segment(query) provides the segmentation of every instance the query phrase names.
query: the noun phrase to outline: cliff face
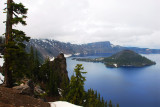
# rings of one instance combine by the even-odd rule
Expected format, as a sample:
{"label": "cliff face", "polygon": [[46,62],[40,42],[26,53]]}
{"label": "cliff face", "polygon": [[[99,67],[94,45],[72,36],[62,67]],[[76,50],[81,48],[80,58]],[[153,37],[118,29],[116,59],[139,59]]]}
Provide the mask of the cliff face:
{"label": "cliff face", "polygon": [[51,61],[51,63],[53,71],[57,72],[55,73],[58,74],[58,81],[59,79],[58,83],[58,87],[61,88],[62,88],[62,83],[65,82],[69,81],[68,73],[67,69],[66,58],[65,58],[63,53],[59,54],[54,60],[55,61]]}
{"label": "cliff face", "polygon": [[65,58],[63,53],[60,54],[56,57],[58,58],[55,58],[54,62],[58,64],[60,68],[60,72],[66,74],[64,75],[68,76],[68,73],[66,69],[67,69],[66,58]]}

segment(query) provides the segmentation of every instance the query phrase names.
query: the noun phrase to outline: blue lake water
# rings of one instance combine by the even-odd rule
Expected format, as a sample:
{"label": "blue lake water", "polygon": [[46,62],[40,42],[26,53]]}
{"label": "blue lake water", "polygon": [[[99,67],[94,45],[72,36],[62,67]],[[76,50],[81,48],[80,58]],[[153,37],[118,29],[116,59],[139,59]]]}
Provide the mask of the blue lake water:
{"label": "blue lake water", "polygon": [[67,68],[69,76],[70,77],[73,73],[74,67],[78,64],[83,64],[85,70],[83,71],[87,71],[86,78],[87,79],[85,83],[85,90],[89,90],[87,89],[92,88],[98,91],[104,98],[104,99],[108,101],[111,99],[114,104],[120,103],[120,107],[160,107],[160,54],[150,54],[148,55],[143,55],[150,59],[156,62],[157,63],[156,65],[140,68],[108,68],[102,63],[83,62],[79,61],[71,60],[73,58],[67,58]]}

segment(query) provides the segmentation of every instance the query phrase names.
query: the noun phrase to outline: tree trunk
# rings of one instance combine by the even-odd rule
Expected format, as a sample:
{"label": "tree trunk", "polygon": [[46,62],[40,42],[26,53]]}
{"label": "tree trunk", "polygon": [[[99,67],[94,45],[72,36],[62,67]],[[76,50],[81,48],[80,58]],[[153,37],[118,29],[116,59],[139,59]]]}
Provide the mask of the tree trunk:
{"label": "tree trunk", "polygon": [[[13,11],[10,5],[13,1],[14,0],[7,0],[7,15],[6,26],[6,30],[5,39],[6,37],[5,41],[5,45],[9,45],[8,44],[11,39],[12,33],[12,24],[11,20],[13,19]],[[3,54],[7,55],[7,57],[5,57],[5,79],[4,83],[6,87],[12,87],[12,71],[9,69],[10,65],[10,61],[8,57],[9,54],[11,53],[8,53],[6,47],[5,49],[5,53]]]}

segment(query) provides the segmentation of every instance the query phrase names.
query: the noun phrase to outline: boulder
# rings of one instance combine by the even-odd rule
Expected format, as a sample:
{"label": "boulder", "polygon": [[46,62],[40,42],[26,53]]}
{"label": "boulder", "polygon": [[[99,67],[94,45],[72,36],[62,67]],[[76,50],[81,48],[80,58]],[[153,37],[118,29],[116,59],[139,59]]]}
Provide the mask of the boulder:
{"label": "boulder", "polygon": [[28,80],[26,83],[22,84],[19,86],[12,87],[14,88],[12,89],[20,90],[20,91],[21,94],[30,95],[30,96],[34,95],[34,85],[32,80]]}
{"label": "boulder", "polygon": [[39,95],[46,93],[45,92],[45,90],[44,92],[38,84],[34,89],[34,92],[38,94]]}

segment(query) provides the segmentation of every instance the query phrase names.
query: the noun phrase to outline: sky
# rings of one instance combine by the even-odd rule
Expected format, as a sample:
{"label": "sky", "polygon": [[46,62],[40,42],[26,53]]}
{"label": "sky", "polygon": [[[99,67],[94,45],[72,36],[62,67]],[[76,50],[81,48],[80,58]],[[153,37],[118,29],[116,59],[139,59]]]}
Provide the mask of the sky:
{"label": "sky", "polygon": [[[16,2],[21,2],[29,9],[27,14],[28,18],[26,19],[27,23],[27,26],[23,26],[19,25],[14,27],[22,30],[26,32],[27,36],[34,38],[44,38],[53,39],[65,42],[69,42],[78,44],[95,42],[104,41],[110,41],[112,44],[124,46],[140,47],[160,49],[160,43],[158,39],[160,38],[160,0],[46,0],[13,0]],[[3,13],[4,3],[8,0],[0,0],[0,36],[5,32],[5,25],[3,22],[6,18],[6,14]]]}

